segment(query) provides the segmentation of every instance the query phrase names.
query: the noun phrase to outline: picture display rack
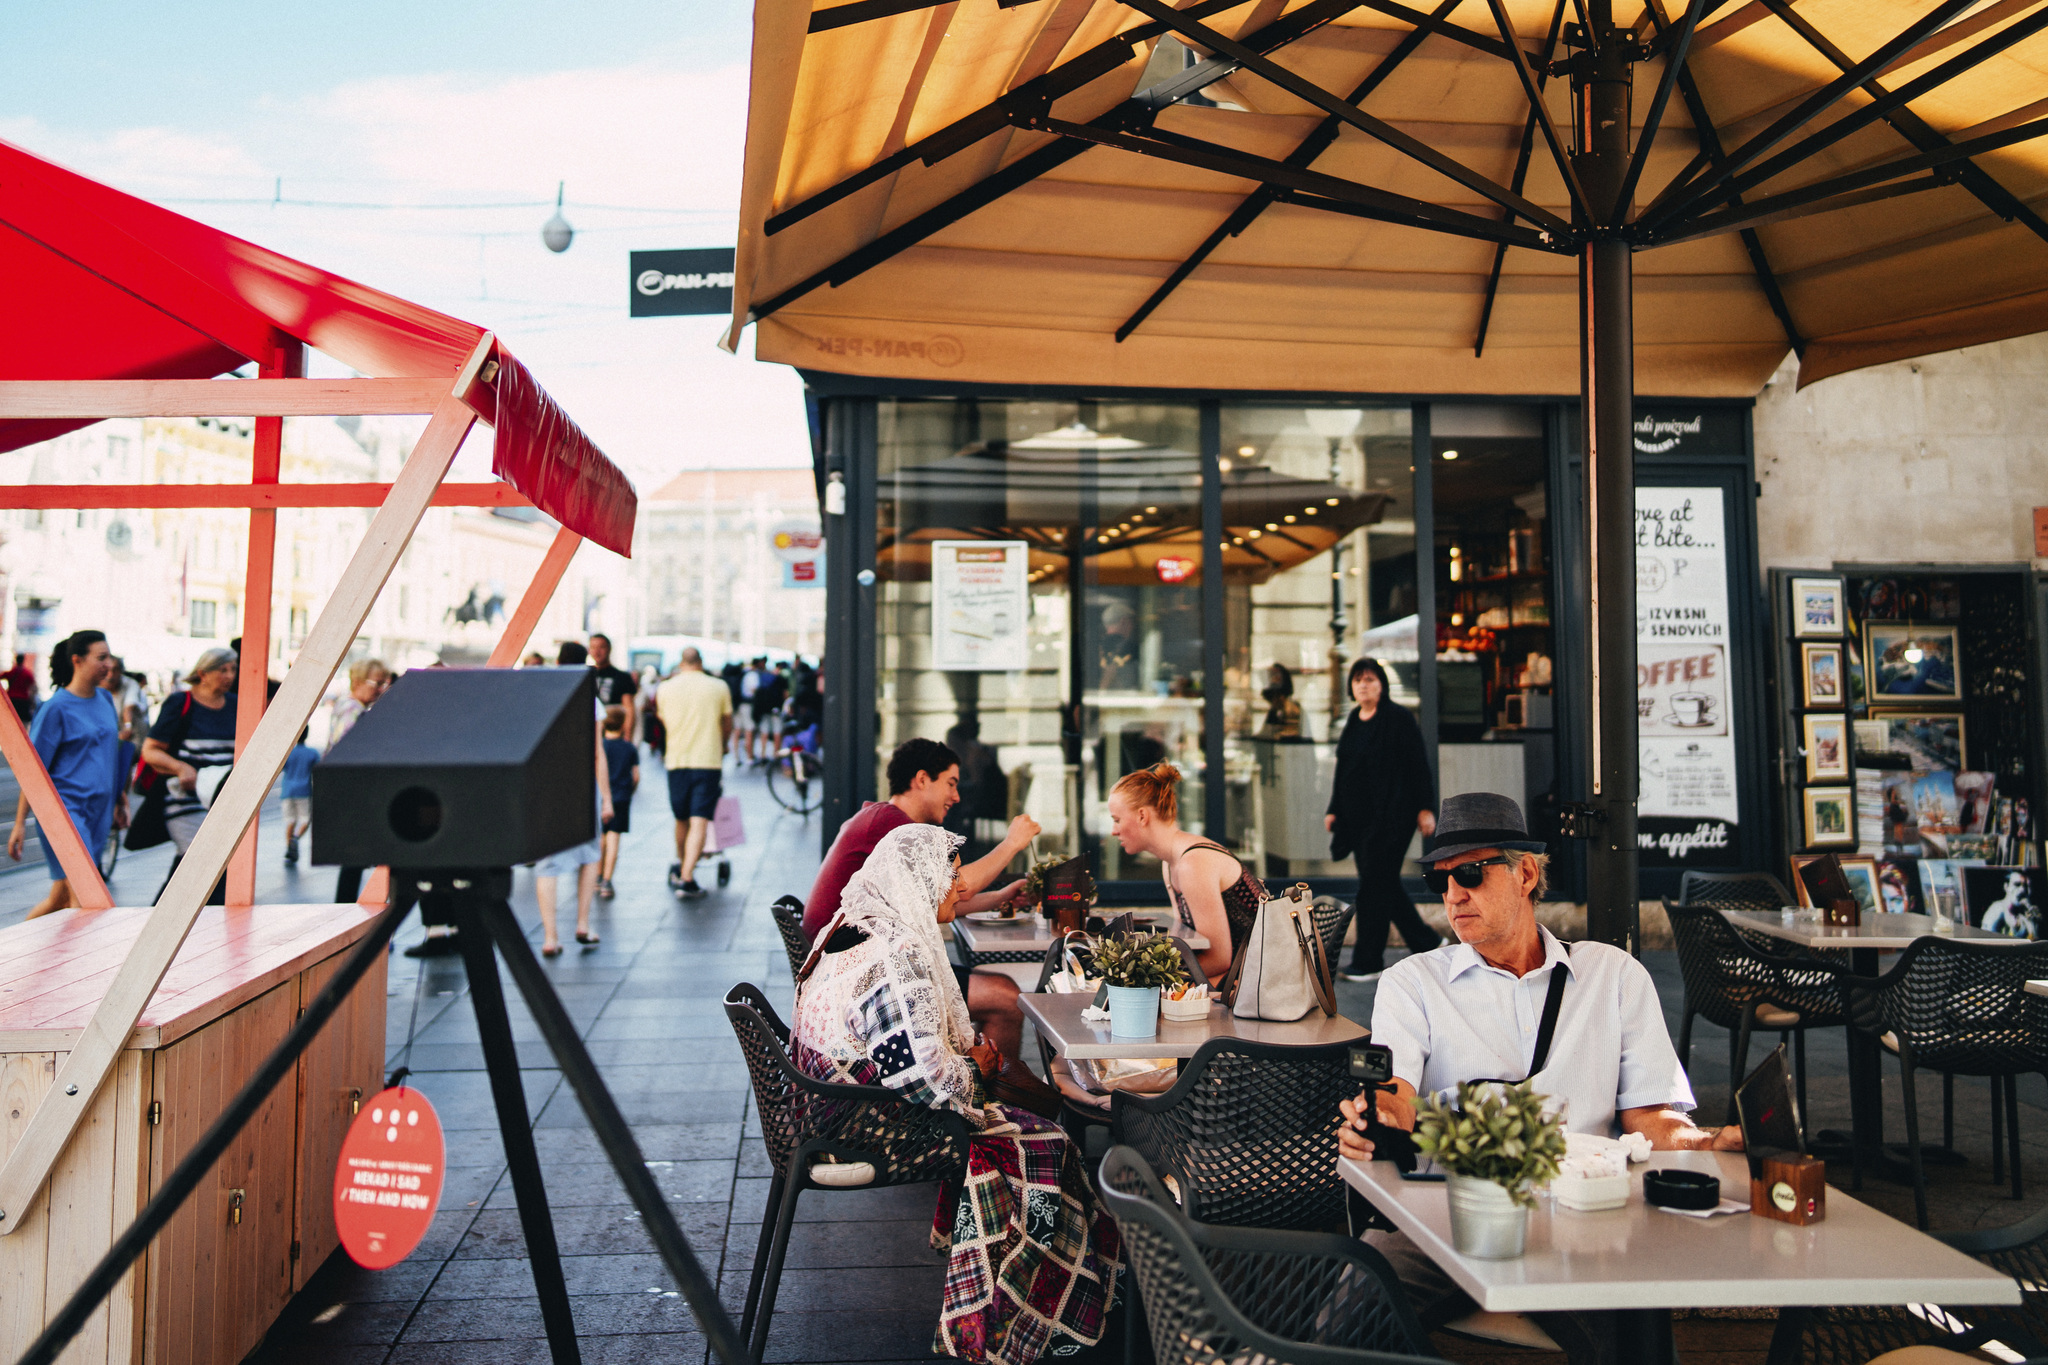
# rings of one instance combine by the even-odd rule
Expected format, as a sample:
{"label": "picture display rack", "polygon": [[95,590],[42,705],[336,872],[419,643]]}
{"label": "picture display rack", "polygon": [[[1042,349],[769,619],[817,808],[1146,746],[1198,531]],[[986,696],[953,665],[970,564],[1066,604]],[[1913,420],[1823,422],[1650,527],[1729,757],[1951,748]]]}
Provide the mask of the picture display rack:
{"label": "picture display rack", "polygon": [[1862,843],[1852,716],[1848,584],[1843,574],[1820,571],[1774,571],[1779,617],[1781,762],[1782,783],[1790,798],[1787,814],[1788,844],[1801,853],[1855,854]]}

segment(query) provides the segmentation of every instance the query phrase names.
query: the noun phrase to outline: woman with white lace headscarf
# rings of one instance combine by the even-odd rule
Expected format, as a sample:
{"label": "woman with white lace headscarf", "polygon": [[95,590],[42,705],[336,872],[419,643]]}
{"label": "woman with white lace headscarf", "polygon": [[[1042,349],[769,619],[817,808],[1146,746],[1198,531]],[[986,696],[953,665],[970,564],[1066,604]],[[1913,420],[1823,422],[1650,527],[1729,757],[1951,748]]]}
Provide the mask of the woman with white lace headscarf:
{"label": "woman with white lace headscarf", "polygon": [[800,975],[791,1049],[796,1065],[819,1080],[890,1087],[915,1104],[954,1108],[974,1126],[964,1187],[953,1215],[942,1193],[932,1243],[950,1255],[934,1352],[990,1365],[1029,1365],[1063,1343],[1092,1345],[1100,1338],[1120,1253],[1114,1222],[1097,1207],[1077,1152],[1059,1126],[1030,1112],[985,1099],[985,1081],[997,1073],[1001,1056],[978,1038],[945,951],[941,930],[959,900],[957,836],[937,826],[914,824],[895,828],[880,841],[845,890],[839,912],[821,931]]}

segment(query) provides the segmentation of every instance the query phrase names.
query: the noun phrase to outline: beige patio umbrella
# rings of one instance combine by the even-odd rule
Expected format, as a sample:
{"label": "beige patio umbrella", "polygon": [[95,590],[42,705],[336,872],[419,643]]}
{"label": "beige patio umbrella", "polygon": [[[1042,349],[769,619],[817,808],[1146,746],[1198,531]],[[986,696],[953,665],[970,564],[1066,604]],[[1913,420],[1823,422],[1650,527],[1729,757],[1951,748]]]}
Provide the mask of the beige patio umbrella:
{"label": "beige patio umbrella", "polygon": [[2023,334],[2048,326],[2048,226],[2035,207],[2048,187],[2048,3],[2017,0],[1439,0],[1427,10],[1389,0],[844,0],[758,0],[733,333],[754,322],[758,357],[851,374],[1005,383],[1583,396],[1592,510],[1593,798],[1579,826],[1591,837],[1592,933],[1632,942],[1636,909],[1632,394],[1753,395],[1791,347],[1804,383],[1865,365]]}

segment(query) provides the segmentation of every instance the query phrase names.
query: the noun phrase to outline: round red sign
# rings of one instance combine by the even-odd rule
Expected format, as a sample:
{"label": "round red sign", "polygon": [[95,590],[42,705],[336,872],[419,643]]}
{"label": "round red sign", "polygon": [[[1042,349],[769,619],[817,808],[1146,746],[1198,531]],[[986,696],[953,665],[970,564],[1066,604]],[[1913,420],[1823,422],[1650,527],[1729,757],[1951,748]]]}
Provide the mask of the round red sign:
{"label": "round red sign", "polygon": [[362,1106],[342,1144],[334,1185],[335,1216],[341,1243],[355,1263],[369,1269],[386,1269],[408,1256],[422,1240],[437,1209],[443,1186],[445,1147],[442,1129],[433,1107],[419,1091],[403,1086],[385,1090]]}

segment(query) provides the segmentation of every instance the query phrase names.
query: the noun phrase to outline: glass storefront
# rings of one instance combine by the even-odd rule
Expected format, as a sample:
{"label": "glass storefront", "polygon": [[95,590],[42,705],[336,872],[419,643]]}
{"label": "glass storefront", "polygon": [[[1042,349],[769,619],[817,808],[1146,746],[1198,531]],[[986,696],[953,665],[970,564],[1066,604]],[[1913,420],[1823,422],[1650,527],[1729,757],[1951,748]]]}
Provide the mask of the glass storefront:
{"label": "glass storefront", "polygon": [[[1182,770],[1181,825],[1228,845],[1272,883],[1284,877],[1347,895],[1353,868],[1330,860],[1324,823],[1352,661],[1369,653],[1388,669],[1392,702],[1414,711],[1434,752],[1440,795],[1487,789],[1516,796],[1555,853],[1559,807],[1581,797],[1583,642],[1583,497],[1570,408],[1553,403],[1280,402],[1254,396],[1165,398],[890,394],[881,381],[847,381],[867,388],[819,393],[820,485],[826,502],[836,640],[827,653],[827,745],[849,741],[858,757],[828,793],[824,837],[864,799],[886,797],[886,757],[912,735],[946,739],[963,757],[963,800],[950,822],[979,857],[1019,812],[1042,825],[1037,853],[1087,855],[1108,903],[1158,899],[1157,863],[1124,855],[1108,832],[1106,797],[1121,775],[1164,759]],[[1754,528],[1735,498],[1749,483],[1747,445],[1718,437],[1714,449],[1641,452],[1646,482],[1724,482],[1738,564]],[[1747,855],[1726,840],[1681,865],[1729,864]],[[1556,894],[1577,894],[1574,858],[1555,867]],[[844,484],[846,511],[832,514],[833,482]]]}

